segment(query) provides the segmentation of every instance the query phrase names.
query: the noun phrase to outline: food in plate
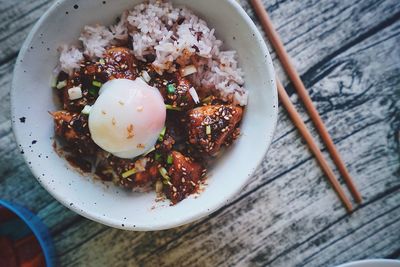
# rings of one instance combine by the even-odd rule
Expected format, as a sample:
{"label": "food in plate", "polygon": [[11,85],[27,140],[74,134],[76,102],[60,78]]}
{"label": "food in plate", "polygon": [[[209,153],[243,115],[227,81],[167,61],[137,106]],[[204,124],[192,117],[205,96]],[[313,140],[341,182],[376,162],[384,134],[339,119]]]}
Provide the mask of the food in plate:
{"label": "food in plate", "polygon": [[85,26],[80,37],[80,46],[66,45],[60,46],[60,61],[53,84],[54,90],[61,102],[63,108],[52,113],[55,124],[55,132],[61,148],[70,163],[86,173],[92,173],[103,181],[109,181],[129,190],[154,188],[160,198],[165,196],[175,204],[192,194],[198,192],[207,175],[207,169],[240,135],[239,127],[247,101],[248,93],[244,86],[243,74],[238,65],[235,51],[223,51],[222,42],[215,37],[215,31],[185,7],[175,7],[169,2],[151,1],[135,6],[132,10],[124,12],[114,25],[108,27],[100,25]]}

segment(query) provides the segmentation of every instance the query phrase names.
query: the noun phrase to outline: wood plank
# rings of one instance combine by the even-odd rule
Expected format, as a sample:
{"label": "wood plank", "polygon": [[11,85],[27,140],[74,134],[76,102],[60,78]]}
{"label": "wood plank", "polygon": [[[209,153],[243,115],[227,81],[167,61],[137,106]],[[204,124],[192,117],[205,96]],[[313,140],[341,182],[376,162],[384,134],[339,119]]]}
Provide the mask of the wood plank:
{"label": "wood plank", "polygon": [[15,58],[23,42],[33,25],[50,5],[54,1],[50,0],[26,0],[22,1],[3,1],[6,2],[10,2],[5,4],[4,10],[1,14],[0,27],[0,45],[1,49],[0,58],[0,64],[8,61],[13,58]]}
{"label": "wood plank", "polygon": [[[289,54],[292,58],[293,62],[300,74],[304,74],[311,66],[315,66],[330,59],[330,58],[362,39],[380,30],[399,18],[400,6],[400,2],[395,0],[386,1],[382,0],[376,1],[365,1],[361,0],[353,1],[320,1],[316,0],[310,1],[275,1],[263,0],[264,5],[267,9],[275,26],[276,27]],[[243,7],[253,20],[258,21],[248,1],[244,0],[239,0]],[[279,74],[283,73],[280,64],[275,64]],[[275,60],[275,54],[271,53],[274,60]]]}
{"label": "wood plank", "polygon": [[[376,216],[363,225],[354,225],[339,230],[347,230],[347,232],[340,236],[336,236],[333,240],[319,251],[315,252],[312,256],[306,258],[302,263],[312,266],[333,266],[346,261],[358,260],[368,258],[384,258],[397,249],[394,245],[400,238],[399,228],[400,212],[400,207],[394,203],[390,203],[389,206],[394,207],[391,210],[382,212],[382,208],[378,212],[372,209],[368,209],[369,215]],[[384,199],[384,201],[398,201],[398,199]],[[400,191],[396,191],[397,195]],[[356,259],[353,255],[357,255]]]}
{"label": "wood plank", "polygon": [[[351,217],[362,217],[364,220],[357,220],[344,216],[333,222],[313,220],[312,224],[321,224],[323,231],[314,233],[299,240],[294,240],[296,236],[291,236],[289,242],[294,243],[295,247],[293,249],[285,250],[281,253],[269,258],[270,253],[271,241],[269,237],[260,242],[259,252],[249,261],[254,265],[262,264],[277,266],[299,266],[303,265],[308,266],[333,266],[348,261],[366,258],[380,257],[384,257],[396,247],[393,244],[384,251],[385,255],[378,249],[371,247],[371,244],[378,246],[387,241],[394,241],[398,236],[391,227],[399,227],[399,222],[393,219],[400,217],[399,208],[397,204],[398,200],[399,187],[397,191],[383,197],[359,208]],[[374,234],[378,233],[378,230],[382,230],[385,234],[392,234],[392,238],[388,240],[382,240],[381,244],[375,240]],[[296,221],[291,227],[294,229],[302,228],[302,222]],[[346,250],[350,252],[345,256],[338,257],[334,253],[342,252],[344,255]],[[380,208],[382,202],[386,204]],[[304,234],[309,235],[306,231]],[[363,243],[359,243],[361,239]]]}
{"label": "wood plank", "polygon": [[[11,121],[10,120],[10,90],[11,86],[12,72],[15,60],[11,60],[1,65],[0,66],[0,111],[1,109],[0,116],[0,124]],[[1,127],[2,131],[8,131],[9,128],[10,130],[10,126],[6,127],[2,126],[4,127]],[[2,136],[0,132],[0,137]]]}
{"label": "wood plank", "polygon": [[[396,172],[399,168],[399,157],[394,153],[396,148],[394,135],[395,125],[390,123],[395,117],[394,108],[400,100],[394,96],[398,93],[392,90],[394,84],[399,84],[396,46],[400,34],[400,23],[397,23],[340,55],[321,67],[315,74],[323,71],[327,74],[311,88],[312,91],[325,93],[324,97],[331,100],[333,104],[319,106],[330,130],[334,137],[362,191],[365,199],[369,204],[359,209],[351,217],[347,217],[344,210],[316,164],[307,151],[297,133],[293,131],[279,139],[272,147],[269,156],[256,176],[232,205],[225,208],[203,223],[196,225],[186,234],[174,240],[176,230],[164,231],[164,239],[172,240],[166,246],[148,245],[148,240],[153,241],[153,234],[133,234],[128,236],[124,233],[117,234],[112,230],[104,232],[61,257],[68,267],[90,261],[94,266],[107,264],[107,258],[116,257],[112,262],[115,266],[132,265],[151,265],[158,264],[162,266],[181,265],[243,265],[273,261],[273,266],[285,266],[290,262],[299,265],[304,257],[293,257],[300,252],[295,248],[305,240],[317,238],[321,235],[331,236],[325,240],[321,238],[316,244],[308,242],[307,252],[311,254],[334,241],[336,229],[340,229],[344,234],[352,228],[362,227],[374,218],[383,226],[387,215],[395,218],[399,216],[398,204],[400,200],[400,182]],[[117,240],[118,249],[105,252],[104,256],[99,258],[95,256],[109,244],[111,240]],[[279,133],[284,132],[289,127],[290,123],[283,112]],[[383,243],[367,250],[364,244],[357,245],[374,256],[373,252],[389,244]],[[394,227],[400,227],[400,222],[396,221],[382,229],[383,233],[390,233]],[[314,263],[310,259],[312,266],[318,266],[320,259],[336,261],[326,253]],[[393,241],[391,246],[384,251],[392,251],[399,248]],[[382,216],[372,212],[381,207]],[[289,256],[273,259],[283,252]],[[372,56],[377,54],[386,55],[372,60]],[[283,156],[287,151],[291,151],[292,157]],[[373,77],[375,73],[379,73],[379,77]],[[353,241],[345,238],[343,242]],[[288,248],[293,248],[289,255]],[[339,248],[341,244],[331,248]]]}

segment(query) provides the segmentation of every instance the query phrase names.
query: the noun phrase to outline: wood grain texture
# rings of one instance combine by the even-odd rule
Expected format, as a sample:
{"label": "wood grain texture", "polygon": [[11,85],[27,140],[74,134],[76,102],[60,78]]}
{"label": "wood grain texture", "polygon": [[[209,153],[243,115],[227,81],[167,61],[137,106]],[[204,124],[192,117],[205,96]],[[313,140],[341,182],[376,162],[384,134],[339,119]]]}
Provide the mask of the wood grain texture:
{"label": "wood grain texture", "polygon": [[[351,216],[347,215],[301,138],[283,110],[279,109],[279,122],[274,139],[268,154],[248,184],[232,202],[217,212],[195,223],[165,231],[140,233],[115,230],[80,217],[59,204],[36,182],[25,165],[12,135],[9,111],[9,94],[13,66],[18,50],[32,25],[50,4],[51,0],[28,0],[14,1],[0,0],[0,197],[22,204],[39,214],[52,232],[60,266],[308,266],[330,266],[352,260],[376,257],[400,258],[400,120],[400,17],[400,2],[396,0],[333,1],[325,0],[263,0],[271,17],[334,141],[366,201]],[[286,84],[293,102],[314,135],[317,136],[290,84]],[[251,17],[256,19],[246,0],[241,0],[242,5]],[[272,50],[275,65],[281,77],[285,77]]]}

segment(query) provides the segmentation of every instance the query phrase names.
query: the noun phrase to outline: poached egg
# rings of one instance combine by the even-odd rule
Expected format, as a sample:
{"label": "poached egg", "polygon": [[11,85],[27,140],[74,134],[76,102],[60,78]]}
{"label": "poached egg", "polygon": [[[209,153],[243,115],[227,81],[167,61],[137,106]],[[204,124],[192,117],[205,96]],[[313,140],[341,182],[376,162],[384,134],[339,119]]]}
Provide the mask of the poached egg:
{"label": "poached egg", "polygon": [[120,79],[111,80],[105,83],[101,88],[99,92],[99,96],[90,110],[88,124],[92,139],[97,145],[106,151],[120,158],[133,158],[143,154],[153,148],[165,124],[166,116],[166,110],[163,98],[158,90],[144,82],[140,77],[135,80]]}

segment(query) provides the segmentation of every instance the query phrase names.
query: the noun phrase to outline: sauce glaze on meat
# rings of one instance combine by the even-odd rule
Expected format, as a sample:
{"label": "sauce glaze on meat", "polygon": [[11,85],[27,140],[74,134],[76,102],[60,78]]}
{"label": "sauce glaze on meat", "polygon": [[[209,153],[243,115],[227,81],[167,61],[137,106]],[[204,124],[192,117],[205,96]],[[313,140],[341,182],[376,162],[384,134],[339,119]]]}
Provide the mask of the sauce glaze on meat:
{"label": "sauce glaze on meat", "polygon": [[[207,168],[224,147],[229,146],[240,135],[239,125],[243,115],[243,108],[228,102],[224,102],[215,92],[202,92],[200,87],[196,89],[201,102],[196,104],[189,91],[192,86],[191,76],[182,77],[180,72],[159,74],[152,68],[151,61],[143,62],[136,59],[127,47],[111,47],[105,52],[104,57],[94,62],[87,59],[82,62],[79,70],[70,75],[62,72],[58,75],[57,82],[66,82],[66,87],[59,89],[55,89],[63,106],[62,110],[52,113],[55,125],[55,133],[62,142],[64,150],[68,152],[67,160],[85,172],[94,172],[96,176],[105,181],[112,181],[117,185],[130,190],[140,187],[154,186],[158,194],[163,194],[175,204],[197,191],[207,174]],[[80,113],[86,105],[92,105],[98,96],[99,87],[93,84],[97,82],[103,83],[113,79],[123,78],[133,80],[140,76],[144,71],[150,79],[149,84],[157,88],[163,97],[166,105],[172,107],[167,113],[166,128],[165,132],[159,139],[153,150],[138,158],[130,159],[122,159],[114,156],[104,151],[93,142],[88,127],[88,115]],[[68,96],[68,89],[77,86],[82,88],[82,97],[71,101]],[[172,85],[176,89],[172,92],[167,87]],[[133,168],[135,172],[129,173]],[[179,70],[180,66],[174,66]]]}

